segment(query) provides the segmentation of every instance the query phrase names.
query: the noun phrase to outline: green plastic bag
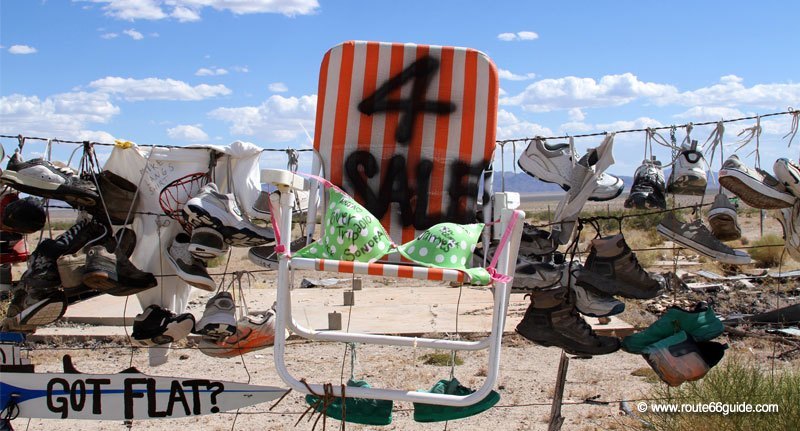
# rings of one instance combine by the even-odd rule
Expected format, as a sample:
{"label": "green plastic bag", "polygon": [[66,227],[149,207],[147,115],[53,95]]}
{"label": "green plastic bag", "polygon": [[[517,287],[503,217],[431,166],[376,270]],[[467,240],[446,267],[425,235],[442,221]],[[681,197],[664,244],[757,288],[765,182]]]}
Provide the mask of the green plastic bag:
{"label": "green plastic bag", "polygon": [[[438,422],[465,418],[479,414],[489,409],[499,402],[500,396],[497,392],[491,391],[484,399],[472,405],[461,407],[447,406],[419,403],[414,403],[414,420],[418,422]],[[432,389],[428,392],[432,393],[465,396],[475,392],[474,390],[461,386],[457,379],[453,378],[452,380],[441,380],[434,385]]]}
{"label": "green plastic bag", "polygon": [[722,334],[724,327],[722,323],[716,316],[711,307],[703,308],[699,305],[692,312],[676,307],[669,308],[664,315],[646,329],[638,333],[625,337],[622,342],[622,346],[625,351],[632,353],[643,353],[644,349],[651,345],[680,332],[684,331],[696,341],[708,341]]}
{"label": "green plastic bag", "polygon": [[[392,421],[393,402],[390,400],[380,400],[356,398],[351,398],[347,397],[345,401],[346,422],[370,425],[389,425]],[[337,397],[328,407],[324,414],[329,417],[340,420],[342,419],[342,407],[341,398]],[[366,381],[350,379],[347,383],[347,387],[360,387],[369,388],[370,386]],[[305,399],[308,404],[312,406],[318,402],[320,398],[313,395],[306,395]],[[316,408],[318,412],[322,410],[321,402]]]}

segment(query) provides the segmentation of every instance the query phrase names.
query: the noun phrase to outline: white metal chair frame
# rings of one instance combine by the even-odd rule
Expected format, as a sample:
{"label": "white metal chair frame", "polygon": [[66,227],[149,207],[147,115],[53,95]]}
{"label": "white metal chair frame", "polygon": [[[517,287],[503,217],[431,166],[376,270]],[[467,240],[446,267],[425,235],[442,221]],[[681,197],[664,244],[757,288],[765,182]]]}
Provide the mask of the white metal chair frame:
{"label": "white metal chair frame", "polygon": [[[464,341],[333,331],[320,331],[304,327],[293,318],[291,302],[291,270],[304,269],[366,274],[377,269],[402,278],[429,279],[432,273],[440,280],[461,281],[465,280],[465,274],[457,270],[428,268],[398,264],[363,263],[292,257],[282,253],[279,257],[278,277],[276,334],[284,334],[286,329],[310,340],[417,347],[466,351],[489,349],[488,373],[482,386],[471,395],[461,396],[395,389],[347,387],[348,397],[401,401],[450,406],[470,406],[484,399],[494,387],[499,373],[501,344],[511,288],[511,282],[494,282],[494,302],[491,331],[489,336],[479,341]],[[262,182],[273,184],[280,192],[280,215],[291,214],[294,203],[294,190],[306,190],[308,182],[303,178],[286,170],[266,169],[262,171]],[[280,377],[290,388],[306,394],[311,390],[317,393],[325,393],[323,384],[313,384],[298,380],[287,369],[285,360],[286,342],[284,337],[276,335],[274,349],[275,366]],[[496,270],[501,274],[513,276],[522,229],[522,223],[518,222],[513,227],[508,241],[500,252]],[[515,211],[519,220],[525,219],[522,211],[505,208],[495,208],[500,210],[500,223],[495,226],[497,232],[504,232]],[[292,217],[279,217],[277,222],[282,233],[281,242],[288,251],[292,224]],[[342,397],[341,388],[334,386],[332,395]]]}

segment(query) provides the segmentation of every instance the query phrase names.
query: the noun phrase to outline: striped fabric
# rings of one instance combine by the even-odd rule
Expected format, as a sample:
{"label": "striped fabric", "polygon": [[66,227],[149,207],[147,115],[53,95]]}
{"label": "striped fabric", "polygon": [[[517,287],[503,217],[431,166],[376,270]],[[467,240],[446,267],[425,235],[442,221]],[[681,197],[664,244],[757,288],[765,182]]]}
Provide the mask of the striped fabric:
{"label": "striped fabric", "polygon": [[440,281],[464,282],[470,280],[467,274],[461,271],[450,269],[387,264],[320,259],[296,258],[291,259],[292,269],[299,269],[380,276]]}
{"label": "striped fabric", "polygon": [[[340,44],[326,53],[321,65],[314,142],[314,147],[321,157],[325,177],[351,194],[379,218],[394,242],[399,244],[409,241],[427,226],[443,221],[467,222],[471,220],[451,217],[454,211],[462,215],[474,215],[477,198],[477,183],[482,180],[480,172],[491,164],[495,143],[498,91],[497,69],[486,55],[473,49],[407,44],[350,41]],[[391,89],[387,97],[376,97],[377,103],[418,100],[452,107],[452,112],[444,113],[429,112],[423,105],[417,106],[415,116],[398,109],[382,110],[366,113],[358,106],[382,87]],[[386,86],[387,81],[398,77],[412,65],[424,61],[435,63],[426,86],[423,78],[415,77],[395,86]],[[390,191],[407,183],[408,194],[401,198],[406,204],[388,203]],[[412,117],[413,128],[405,142],[398,142],[398,125],[402,123]],[[366,184],[373,195],[361,193],[356,183]],[[451,192],[458,189],[456,208],[451,208]],[[416,87],[424,91],[424,97],[412,99]],[[397,168],[399,154],[406,168]],[[389,188],[382,182],[392,182],[395,186]]]}

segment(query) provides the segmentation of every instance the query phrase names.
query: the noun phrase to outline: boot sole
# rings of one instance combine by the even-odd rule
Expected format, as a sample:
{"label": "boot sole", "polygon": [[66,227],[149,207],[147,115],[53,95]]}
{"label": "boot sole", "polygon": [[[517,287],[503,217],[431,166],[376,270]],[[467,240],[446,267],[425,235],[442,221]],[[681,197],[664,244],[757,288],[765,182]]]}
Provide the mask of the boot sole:
{"label": "boot sole", "polygon": [[658,233],[678,244],[696,251],[706,256],[724,263],[741,265],[751,263],[751,259],[749,255],[739,256],[741,255],[733,255],[714,250],[702,244],[696,242],[679,234],[674,232],[659,224],[657,228]]}
{"label": "boot sole", "polygon": [[619,344],[614,350],[607,352],[603,352],[593,353],[584,351],[580,351],[551,342],[542,340],[534,339],[528,337],[521,332],[515,328],[515,332],[527,340],[541,346],[546,347],[554,347],[562,349],[565,352],[572,355],[581,356],[592,356],[608,354],[613,353],[620,349]]}
{"label": "boot sole", "polygon": [[94,272],[88,272],[84,274],[82,280],[84,284],[96,290],[104,292],[116,287],[118,286],[116,282],[106,271],[96,271]]}
{"label": "boot sole", "polygon": [[759,209],[778,209],[791,207],[794,203],[795,198],[790,194],[779,191],[772,188],[759,182],[747,175],[737,170],[729,170],[720,170],[718,181],[721,186],[733,193],[750,206]]}
{"label": "boot sole", "polygon": [[741,232],[736,223],[736,219],[727,214],[711,214],[710,211],[708,220],[713,234],[721,241],[732,241],[741,238]]}

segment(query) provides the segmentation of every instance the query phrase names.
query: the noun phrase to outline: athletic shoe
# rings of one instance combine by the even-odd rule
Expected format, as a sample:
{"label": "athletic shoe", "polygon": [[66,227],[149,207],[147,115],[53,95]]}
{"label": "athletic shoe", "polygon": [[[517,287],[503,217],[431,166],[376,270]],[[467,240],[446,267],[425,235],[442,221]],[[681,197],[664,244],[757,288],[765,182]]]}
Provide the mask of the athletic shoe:
{"label": "athletic shoe", "polygon": [[117,296],[128,296],[157,286],[158,282],[153,274],[139,269],[123,254],[118,251],[116,254],[116,262],[117,284],[105,292],[110,295]]}
{"label": "athletic shoe", "polygon": [[519,255],[524,257],[549,255],[556,251],[558,245],[550,232],[539,229],[524,221],[519,250]]}
{"label": "athletic shoe", "polygon": [[708,213],[708,219],[713,235],[721,241],[731,241],[741,238],[741,229],[738,223],[738,219],[735,205],[731,203],[727,196],[721,190],[717,195]]}
{"label": "athletic shoe", "polygon": [[11,232],[23,234],[30,234],[43,229],[46,221],[46,215],[40,199],[32,197],[28,197],[21,199],[16,199],[17,193],[4,195],[0,204],[2,207],[2,216],[0,216],[0,229],[7,232]]}
{"label": "athletic shoe", "polygon": [[118,275],[116,270],[117,264],[117,256],[113,253],[108,252],[104,245],[97,245],[89,248],[86,254],[86,263],[84,273],[82,278],[82,282],[93,289],[103,292],[118,286]]}
{"label": "athletic shoe", "polygon": [[205,262],[193,256],[188,250],[190,238],[186,233],[180,233],[175,238],[168,251],[167,256],[169,261],[180,278],[189,284],[198,288],[208,291],[214,291],[216,288],[216,284],[207,271]]}
{"label": "athletic shoe", "polygon": [[224,241],[222,234],[212,228],[206,227],[199,227],[193,229],[188,249],[193,256],[199,259],[213,259],[227,253],[229,247]]}
{"label": "athletic shoe", "polygon": [[624,203],[624,208],[651,209],[666,209],[665,186],[665,182],[662,168],[660,162],[656,160],[644,160],[634,173],[634,181],[628,197]]}
{"label": "athletic shoe", "polygon": [[138,202],[137,186],[124,178],[110,171],[106,170],[95,176],[99,187],[99,192],[105,205],[98,204],[93,210],[95,216],[105,221],[107,217],[113,225],[122,225],[131,223],[135,216],[136,207]]}
{"label": "athletic shoe", "polygon": [[776,209],[792,207],[795,197],[788,192],[785,186],[769,173],[759,169],[752,169],[743,164],[736,155],[731,155],[724,163],[719,173],[719,181],[720,185],[730,191],[752,207],[760,209]]}
{"label": "athletic shoe", "polygon": [[598,336],[577,312],[574,295],[570,295],[568,288],[560,285],[556,289],[538,290],[531,293],[531,302],[522,320],[516,327],[516,332],[525,338],[535,343],[545,346],[558,346],[570,354],[583,355],[599,355],[612,353],[620,349],[620,340],[615,337]]}
{"label": "athletic shoe", "polygon": [[734,250],[721,242],[707,229],[700,219],[694,221],[689,223],[682,223],[675,218],[673,213],[668,213],[662,220],[657,227],[658,233],[677,244],[691,249],[720,262],[730,264],[749,264],[751,261],[750,256],[745,252],[738,250]]}
{"label": "athletic shoe", "polygon": [[83,285],[83,275],[85,271],[86,256],[84,255],[72,254],[74,255],[63,255],[57,259],[57,266],[62,288],[66,291],[78,288]]}
{"label": "athletic shoe", "polygon": [[15,316],[16,323],[20,325],[28,325],[37,326],[46,325],[55,322],[64,315],[67,308],[67,299],[63,292],[55,289],[44,298],[27,307]]}
{"label": "athletic shoe", "polygon": [[625,304],[612,296],[599,292],[597,292],[573,282],[571,287],[575,295],[576,301],[575,305],[577,309],[581,314],[592,317],[604,317],[616,315],[622,313],[625,309]]}
{"label": "athletic shoe", "polygon": [[[536,139],[530,143],[517,162],[521,169],[529,175],[542,181],[557,184],[567,192],[571,186],[572,173],[577,155],[571,152],[569,144],[548,145],[544,140]],[[598,176],[596,186],[589,199],[595,201],[604,201],[616,198],[622,193],[624,186],[623,181],[615,176],[604,173]]]}
{"label": "athletic shoe", "polygon": [[239,319],[235,334],[220,340],[203,337],[199,344],[200,350],[208,356],[225,358],[229,358],[265,348],[273,345],[275,340],[275,310],[271,309],[266,312],[247,316]]}
{"label": "athletic shoe", "polygon": [[209,299],[202,317],[196,326],[195,331],[196,333],[208,336],[214,338],[221,339],[235,334],[237,330],[237,324],[235,314],[235,305],[232,295],[228,292],[220,292]]}
{"label": "athletic shoe", "polygon": [[[275,251],[276,243],[264,246],[254,247],[249,250],[248,257],[251,262],[262,267],[275,270],[278,269],[278,255]],[[306,237],[300,237],[290,243],[290,248],[291,252],[295,252],[306,246]]]}
{"label": "athletic shoe", "polygon": [[692,140],[690,146],[682,145],[681,150],[673,166],[667,188],[668,193],[687,195],[697,195],[701,196],[705,194],[707,183],[706,172],[708,168],[704,158],[701,152],[697,151],[697,140]]}
{"label": "athletic shoe", "polygon": [[780,158],[774,163],[773,170],[777,179],[781,182],[789,193],[796,197],[800,197],[800,166],[788,159],[784,158]]}
{"label": "athletic shoe", "polygon": [[104,243],[110,230],[104,225],[94,219],[86,218],[82,218],[67,230],[55,238],[53,243],[44,248],[43,252],[54,259],[66,254],[73,254],[77,253],[83,248],[89,245],[99,244]]}
{"label": "athletic shoe", "polygon": [[195,322],[194,316],[188,312],[177,316],[172,312],[157,305],[150,305],[141,313],[136,316],[133,325],[133,331],[131,336],[131,340],[133,344],[145,347],[168,344],[186,337],[193,331]]}
{"label": "athletic shoe", "polygon": [[0,176],[0,183],[7,184],[19,191],[41,197],[61,200],[75,206],[90,207],[94,206],[100,201],[95,185],[82,179],[70,168],[57,166],[40,158],[27,161],[23,161],[18,149],[11,158],[6,168]]}
{"label": "athletic shoe", "polygon": [[607,294],[637,299],[649,299],[658,295],[665,286],[665,281],[662,276],[649,273],[642,268],[635,255],[627,245],[622,234],[618,234],[610,237],[596,238],[591,241],[590,253],[582,269],[578,271],[576,283],[584,287],[588,287]]}
{"label": "athletic shoe", "polygon": [[20,285],[30,290],[36,289],[48,291],[57,288],[61,283],[58,271],[56,259],[47,256],[39,250],[55,242],[53,239],[44,239],[37,248],[31,255],[28,261],[28,268],[22,275],[19,281]]}
{"label": "athletic shoe", "polygon": [[512,283],[512,289],[515,290],[529,291],[537,289],[542,289],[551,288],[559,284],[562,281],[565,265],[554,265],[548,262],[534,262],[523,259],[518,259]]}
{"label": "athletic shoe", "polygon": [[781,224],[783,229],[783,235],[785,242],[785,249],[793,259],[800,262],[800,200],[794,204],[792,208],[785,208],[778,211],[778,220]]}
{"label": "athletic shoe", "polygon": [[225,242],[232,246],[249,247],[261,245],[275,239],[272,229],[260,228],[245,220],[232,194],[221,194],[214,183],[209,183],[202,188],[198,195],[188,200],[183,209],[184,216],[189,223],[195,227],[212,227],[221,233],[225,239]]}

